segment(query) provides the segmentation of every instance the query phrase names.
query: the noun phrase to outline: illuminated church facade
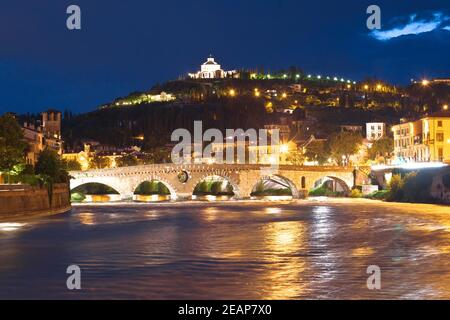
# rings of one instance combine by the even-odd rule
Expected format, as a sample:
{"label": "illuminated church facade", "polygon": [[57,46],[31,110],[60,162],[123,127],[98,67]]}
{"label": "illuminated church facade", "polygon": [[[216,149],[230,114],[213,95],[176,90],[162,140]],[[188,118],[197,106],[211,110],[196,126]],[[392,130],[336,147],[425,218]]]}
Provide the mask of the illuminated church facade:
{"label": "illuminated church facade", "polygon": [[198,79],[211,79],[220,78],[233,77],[238,74],[236,70],[226,71],[225,71],[221,69],[221,65],[216,62],[214,58],[210,56],[201,66],[200,71],[199,71],[195,73],[190,73],[187,75],[191,78]]}

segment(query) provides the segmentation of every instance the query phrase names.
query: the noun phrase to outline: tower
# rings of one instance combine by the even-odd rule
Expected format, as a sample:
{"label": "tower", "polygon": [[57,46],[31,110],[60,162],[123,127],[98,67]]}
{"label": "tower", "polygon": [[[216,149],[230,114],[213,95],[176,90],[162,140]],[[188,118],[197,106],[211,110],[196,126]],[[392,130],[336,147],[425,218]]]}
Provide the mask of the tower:
{"label": "tower", "polygon": [[46,137],[50,137],[60,139],[61,135],[61,112],[54,110],[48,110],[42,113],[42,121],[43,133]]}

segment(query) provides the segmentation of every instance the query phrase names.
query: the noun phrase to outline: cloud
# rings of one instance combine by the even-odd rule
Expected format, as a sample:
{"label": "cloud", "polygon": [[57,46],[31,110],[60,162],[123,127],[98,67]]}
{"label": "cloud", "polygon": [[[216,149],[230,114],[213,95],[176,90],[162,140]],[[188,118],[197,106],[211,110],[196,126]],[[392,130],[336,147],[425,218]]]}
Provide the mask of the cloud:
{"label": "cloud", "polygon": [[[418,35],[424,33],[433,31],[439,28],[446,21],[450,19],[450,17],[445,16],[440,12],[434,14],[432,18],[427,20],[425,19],[417,20],[417,14],[414,14],[409,17],[409,21],[406,25],[398,26],[388,30],[374,30],[369,34],[376,39],[381,41],[385,41],[403,36],[410,35]],[[450,25],[442,28],[450,31]]]}

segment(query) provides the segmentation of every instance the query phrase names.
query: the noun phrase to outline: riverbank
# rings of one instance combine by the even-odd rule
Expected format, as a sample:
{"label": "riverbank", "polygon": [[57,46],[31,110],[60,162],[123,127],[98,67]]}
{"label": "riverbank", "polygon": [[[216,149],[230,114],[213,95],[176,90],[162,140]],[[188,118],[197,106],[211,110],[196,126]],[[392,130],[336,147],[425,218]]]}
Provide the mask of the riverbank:
{"label": "riverbank", "polygon": [[35,218],[59,214],[67,212],[71,210],[70,195],[70,190],[66,184],[55,184],[53,190],[52,196],[49,196],[47,188],[27,185],[4,185],[0,186],[0,221],[22,221]]}

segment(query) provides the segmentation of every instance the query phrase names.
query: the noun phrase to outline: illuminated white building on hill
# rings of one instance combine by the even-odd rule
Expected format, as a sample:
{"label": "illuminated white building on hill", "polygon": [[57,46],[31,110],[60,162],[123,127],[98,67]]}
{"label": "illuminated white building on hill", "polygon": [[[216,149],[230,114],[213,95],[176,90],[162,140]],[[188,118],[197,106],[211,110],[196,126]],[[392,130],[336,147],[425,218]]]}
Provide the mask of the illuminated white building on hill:
{"label": "illuminated white building on hill", "polygon": [[190,73],[187,75],[191,78],[200,79],[208,79],[221,78],[232,77],[237,74],[237,70],[225,71],[221,69],[221,65],[216,62],[214,58],[210,56],[210,57],[206,59],[208,60],[202,64],[200,69],[201,70],[196,73]]}

